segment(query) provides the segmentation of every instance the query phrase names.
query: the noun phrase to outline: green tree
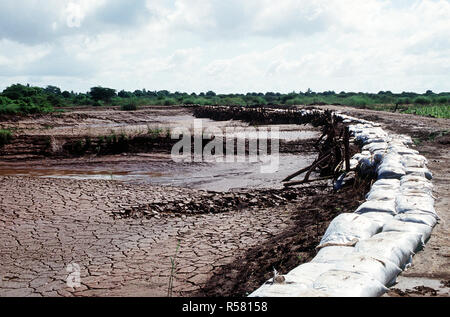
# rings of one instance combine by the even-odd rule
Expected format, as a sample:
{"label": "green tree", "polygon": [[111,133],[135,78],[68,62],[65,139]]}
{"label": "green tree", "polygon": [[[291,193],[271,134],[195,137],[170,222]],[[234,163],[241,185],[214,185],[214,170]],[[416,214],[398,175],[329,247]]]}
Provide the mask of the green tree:
{"label": "green tree", "polygon": [[94,87],[90,89],[90,94],[93,100],[97,101],[101,101],[108,102],[115,96],[116,96],[116,92],[114,89],[99,87]]}

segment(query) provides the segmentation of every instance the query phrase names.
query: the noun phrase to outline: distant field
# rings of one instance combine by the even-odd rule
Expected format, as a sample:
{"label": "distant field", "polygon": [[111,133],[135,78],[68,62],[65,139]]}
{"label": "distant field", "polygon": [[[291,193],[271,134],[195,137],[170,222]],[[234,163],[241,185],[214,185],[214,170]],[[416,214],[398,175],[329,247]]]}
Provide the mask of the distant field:
{"label": "distant field", "polygon": [[424,116],[430,116],[438,118],[450,118],[450,106],[448,105],[441,105],[437,106],[415,106],[411,107],[404,111],[406,113],[414,114]]}

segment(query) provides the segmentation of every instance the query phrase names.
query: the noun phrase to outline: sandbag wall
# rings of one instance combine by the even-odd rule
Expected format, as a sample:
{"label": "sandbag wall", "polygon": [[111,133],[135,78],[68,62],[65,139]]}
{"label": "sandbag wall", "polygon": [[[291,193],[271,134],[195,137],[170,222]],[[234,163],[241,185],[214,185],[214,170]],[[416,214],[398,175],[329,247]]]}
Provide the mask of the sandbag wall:
{"label": "sandbag wall", "polygon": [[410,265],[414,254],[423,248],[439,218],[434,208],[433,186],[431,182],[432,174],[427,168],[427,159],[408,146],[412,144],[411,137],[389,134],[382,129],[378,124],[337,113],[349,125],[354,141],[362,145],[362,152],[355,155],[350,162],[363,173],[376,173],[376,181],[367,195],[366,200],[354,213],[340,215],[333,220],[319,244],[317,256],[309,263],[301,265],[280,278],[274,278],[268,281],[260,288],[249,297],[373,297],[383,295],[395,282],[398,275]]}

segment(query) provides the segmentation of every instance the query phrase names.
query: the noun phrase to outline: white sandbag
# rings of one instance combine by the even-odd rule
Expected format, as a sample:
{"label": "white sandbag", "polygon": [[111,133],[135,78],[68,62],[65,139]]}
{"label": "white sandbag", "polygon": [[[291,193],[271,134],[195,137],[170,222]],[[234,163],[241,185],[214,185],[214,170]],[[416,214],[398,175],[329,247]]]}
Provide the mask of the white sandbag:
{"label": "white sandbag", "polygon": [[352,272],[337,270],[334,270],[323,273],[314,283],[314,289],[327,293],[335,297],[377,297],[383,295],[388,289],[378,281],[363,274]]}
{"label": "white sandbag", "polygon": [[432,227],[425,224],[422,224],[410,222],[404,222],[400,220],[395,219],[383,226],[383,232],[407,232],[416,233],[420,234],[422,239],[421,242],[424,243],[430,238],[432,230]]}
{"label": "white sandbag", "polygon": [[355,159],[351,159],[350,162],[350,169],[352,170],[356,169],[357,165],[358,167],[359,161]]}
{"label": "white sandbag", "polygon": [[384,156],[384,158],[382,162],[379,166],[377,170],[379,180],[380,179],[386,179],[384,178],[391,179],[389,178],[399,179],[406,174],[404,170],[404,166],[401,162],[401,156],[394,153],[389,153]]}
{"label": "white sandbag", "polygon": [[394,178],[395,179],[399,179],[405,175],[406,174],[403,166],[402,166],[398,164],[389,164],[383,163],[378,167],[377,172],[377,174],[379,179],[390,179]]}
{"label": "white sandbag", "polygon": [[366,200],[370,201],[371,200],[394,200],[400,192],[398,190],[388,189],[379,187],[375,187],[370,190],[370,191],[366,196]]}
{"label": "white sandbag", "polygon": [[361,214],[361,216],[370,218],[371,220],[376,222],[381,226],[383,226],[394,218],[395,217],[391,214],[383,212],[369,212]]}
{"label": "white sandbag", "polygon": [[405,171],[406,175],[410,175],[419,176],[425,177],[427,180],[432,180],[433,176],[433,175],[429,169],[427,168],[408,167],[407,167],[405,167]]}
{"label": "white sandbag", "polygon": [[317,263],[306,263],[299,266],[284,276],[285,281],[282,283],[273,283],[273,279],[271,279],[250,295],[250,297],[305,297],[328,296],[324,293],[320,293],[312,288],[314,282],[321,274],[335,268],[333,264]]}
{"label": "white sandbag", "polygon": [[360,254],[356,252],[348,256],[342,261],[336,263],[335,265],[337,270],[356,272],[366,275],[378,281],[382,284],[386,286],[393,285],[397,277],[402,271],[398,266],[389,261],[384,262],[364,254]]}
{"label": "white sandbag", "polygon": [[400,180],[398,179],[380,179],[373,183],[372,188],[377,188],[379,187],[385,189],[393,189],[395,190],[400,188]]}
{"label": "white sandbag", "polygon": [[402,177],[400,181],[400,186],[408,185],[410,186],[414,185],[419,186],[425,185],[424,184],[429,187],[433,187],[432,183],[427,178],[423,176],[411,175],[406,175]]}
{"label": "white sandbag", "polygon": [[365,142],[366,144],[375,143],[384,143],[386,142],[385,138],[373,136],[374,137],[370,136]]}
{"label": "white sandbag", "polygon": [[337,262],[341,261],[346,257],[351,254],[355,251],[354,247],[344,246],[327,246],[329,247],[324,247],[320,249],[316,256],[311,261],[311,263],[328,263],[328,264]]}
{"label": "white sandbag", "polygon": [[308,289],[302,290],[294,295],[296,296],[294,297],[305,298],[312,298],[327,297],[331,297],[331,295],[321,291],[317,290],[310,288],[312,289]]}
{"label": "white sandbag", "polygon": [[390,165],[402,165],[403,167],[402,160],[402,156],[396,153],[390,152],[384,156],[386,157],[384,158],[383,163]]}
{"label": "white sandbag", "polygon": [[398,213],[404,213],[408,211],[412,211],[417,210],[425,212],[432,214],[436,214],[434,206],[434,199],[430,196],[426,197],[422,196],[414,196],[400,195],[396,197],[395,203],[396,209]]}
{"label": "white sandbag", "polygon": [[285,276],[285,282],[281,284],[273,284],[272,282],[268,282],[252,293],[249,297],[255,297],[253,298],[262,297],[297,297],[301,294],[310,290],[314,290],[313,288],[306,285],[302,283],[298,283],[290,277]]}
{"label": "white sandbag", "polygon": [[322,274],[334,268],[334,265],[330,264],[318,264],[306,263],[293,270],[284,276],[285,281],[282,283],[273,283],[273,279],[271,279],[250,295],[250,297],[308,297],[307,294],[317,292],[312,287],[315,280]]}
{"label": "white sandbag", "polygon": [[412,182],[404,182],[400,187],[400,191],[405,194],[410,193],[425,193],[431,196],[433,192],[433,185],[430,183],[422,182],[424,183]]}
{"label": "white sandbag", "polygon": [[434,227],[437,223],[439,219],[434,215],[427,213],[420,213],[420,211],[408,211],[408,212],[401,214],[395,215],[394,219],[405,222],[409,222],[427,225],[431,227]]}
{"label": "white sandbag", "polygon": [[391,151],[396,153],[400,155],[416,155],[420,153],[416,150],[414,150],[405,146],[401,146],[394,144],[393,144],[388,147],[388,151]]}
{"label": "white sandbag", "polygon": [[383,212],[388,213],[392,215],[394,215],[397,213],[396,210],[395,200],[370,200],[372,201],[367,201],[360,206],[355,212],[355,213],[360,214],[362,214],[370,212]]}
{"label": "white sandbag", "polygon": [[382,261],[390,261],[399,267],[404,268],[407,264],[411,262],[414,251],[423,246],[422,241],[422,236],[416,233],[402,232],[382,232],[368,239],[360,241],[355,247],[356,252],[368,255]]}
{"label": "white sandbag", "polygon": [[431,197],[434,199],[435,199],[432,192],[433,191],[426,187],[419,188],[415,187],[405,187],[405,186],[401,188],[399,194],[406,196],[425,197]]}
{"label": "white sandbag", "polygon": [[425,168],[428,163],[427,159],[424,156],[420,155],[403,155],[401,160],[403,165],[406,167]]}
{"label": "white sandbag", "polygon": [[296,283],[302,283],[308,286],[312,286],[313,282],[322,274],[334,268],[334,264],[330,263],[315,263],[311,262],[309,263],[305,263],[297,267],[284,276],[289,276],[291,279],[296,281]]}
{"label": "white sandbag", "polygon": [[397,142],[404,145],[412,145],[414,143],[411,137],[406,135],[395,135],[395,138],[396,142]]}
{"label": "white sandbag", "polygon": [[381,228],[378,223],[374,222],[369,219],[353,213],[346,213],[338,216],[331,222],[320,243],[318,248],[322,248],[328,246],[351,246],[357,244],[355,243],[361,239],[368,238],[379,232]]}
{"label": "white sandbag", "polygon": [[369,143],[364,146],[363,146],[362,150],[364,150],[368,151],[372,153],[376,151],[385,151],[387,147],[387,143],[383,142],[379,143],[380,142],[375,142],[373,143]]}

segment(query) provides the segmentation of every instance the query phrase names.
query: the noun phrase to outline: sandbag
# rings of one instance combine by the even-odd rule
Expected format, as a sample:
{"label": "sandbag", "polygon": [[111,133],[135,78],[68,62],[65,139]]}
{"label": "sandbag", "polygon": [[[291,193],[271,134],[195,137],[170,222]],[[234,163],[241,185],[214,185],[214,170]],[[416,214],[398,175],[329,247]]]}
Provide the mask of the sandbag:
{"label": "sandbag", "polygon": [[322,248],[328,246],[351,246],[361,239],[369,238],[381,230],[381,228],[378,223],[374,222],[369,219],[356,214],[346,213],[348,214],[342,214],[338,216],[331,222],[320,243],[318,248]]}
{"label": "sandbag", "polygon": [[398,179],[379,179],[372,185],[372,189],[375,188],[391,189],[396,190],[400,188],[400,180]]}
{"label": "sandbag", "polygon": [[355,252],[355,253],[349,255],[342,261],[335,263],[336,270],[356,272],[366,275],[378,281],[382,284],[386,286],[393,285],[397,277],[402,271],[398,266],[389,261],[384,261],[384,262],[369,256]]}
{"label": "sandbag", "polygon": [[397,219],[393,219],[392,221],[386,224],[383,228],[383,232],[392,232],[390,231],[399,232],[407,232],[416,233],[420,234],[422,239],[421,242],[424,244],[430,238],[432,230],[431,226],[424,224],[409,222],[405,222]]}
{"label": "sandbag", "polygon": [[363,146],[362,150],[364,150],[368,151],[372,153],[376,151],[385,151],[387,147],[387,143],[383,142],[373,142],[375,143],[370,143]]}
{"label": "sandbag", "polygon": [[400,188],[400,192],[399,194],[407,196],[426,197],[430,197],[434,198],[434,197],[432,192],[433,191],[426,187],[419,188],[413,187],[407,187],[405,186]]}
{"label": "sandbag", "polygon": [[404,168],[403,164],[401,162],[401,156],[394,153],[389,153],[385,155],[385,156],[382,162],[377,169],[378,179],[399,179],[406,174]]}
{"label": "sandbag", "polygon": [[341,261],[346,257],[351,254],[355,251],[354,247],[346,246],[327,246],[329,247],[324,247],[320,249],[316,256],[311,260],[311,263],[328,263],[328,264],[337,262]]}
{"label": "sandbag", "polygon": [[309,286],[312,286],[313,282],[323,273],[328,271],[334,268],[334,265],[331,263],[315,263],[311,262],[309,263],[305,263],[299,266],[292,270],[285,276],[289,276],[290,278],[294,280],[298,283],[302,283]]}
{"label": "sandbag", "polygon": [[430,196],[416,196],[398,195],[395,202],[396,209],[398,213],[404,213],[408,211],[412,211],[417,210],[428,213],[432,214],[436,214],[434,206],[434,199]]}
{"label": "sandbag", "polygon": [[412,155],[416,155],[420,153],[416,150],[414,150],[403,145],[399,145],[393,144],[388,147],[388,151],[391,151],[396,153],[400,155],[407,155],[405,154]]}
{"label": "sandbag", "polygon": [[379,179],[386,179],[384,178],[390,179],[394,178],[395,179],[399,179],[405,175],[406,175],[406,173],[403,166],[399,164],[389,164],[383,163],[378,167],[377,172],[377,174]]}
{"label": "sandbag", "polygon": [[432,180],[433,176],[433,175],[429,169],[427,168],[408,167],[407,167],[405,167],[405,171],[406,175],[410,175],[419,176],[425,177],[427,180]]}
{"label": "sandbag", "polygon": [[393,219],[399,220],[405,222],[409,222],[428,225],[428,226],[433,227],[436,225],[439,219],[437,216],[427,213],[422,213],[419,211],[408,211],[408,212],[401,214],[396,215]]}
{"label": "sandbag", "polygon": [[327,293],[334,297],[377,297],[383,295],[388,289],[378,281],[363,274],[339,270],[331,270],[320,275],[313,285],[314,289]]}
{"label": "sandbag", "polygon": [[383,226],[394,218],[394,217],[392,214],[383,212],[369,212],[361,214],[361,216],[370,218],[371,220],[376,222],[381,226]]}
{"label": "sandbag", "polygon": [[434,188],[431,182],[427,178],[423,176],[413,175],[406,175],[402,177],[400,181],[400,187],[408,185],[409,186],[414,186],[420,187],[424,185],[428,187]]}
{"label": "sandbag", "polygon": [[370,191],[366,196],[366,200],[370,201],[371,200],[394,200],[400,192],[397,190],[390,189],[379,187],[375,187],[370,190]]}
{"label": "sandbag", "polygon": [[286,281],[282,284],[273,284],[272,282],[268,282],[252,293],[249,297],[296,297],[301,296],[298,294],[303,294],[309,290],[315,290],[302,283],[298,283],[290,277],[285,276]]}
{"label": "sandbag", "polygon": [[314,282],[321,274],[334,268],[334,265],[330,264],[318,264],[306,263],[296,268],[284,276],[285,280],[282,284],[274,283],[272,278],[249,296],[252,297],[310,297],[306,295],[318,292],[312,288]]}
{"label": "sandbag", "polygon": [[368,255],[382,261],[390,261],[402,269],[409,263],[410,263],[415,250],[422,247],[422,237],[419,233],[399,232],[382,232],[368,239],[360,241],[355,247],[355,251],[359,253]]}
{"label": "sandbag", "polygon": [[403,165],[406,167],[417,168],[425,168],[428,163],[427,159],[424,156],[420,155],[403,155],[401,160]]}
{"label": "sandbag", "polygon": [[372,201],[367,201],[360,206],[355,212],[355,213],[360,214],[362,214],[370,212],[383,212],[388,213],[392,215],[394,215],[398,212],[396,212],[395,204],[395,200],[370,200]]}

